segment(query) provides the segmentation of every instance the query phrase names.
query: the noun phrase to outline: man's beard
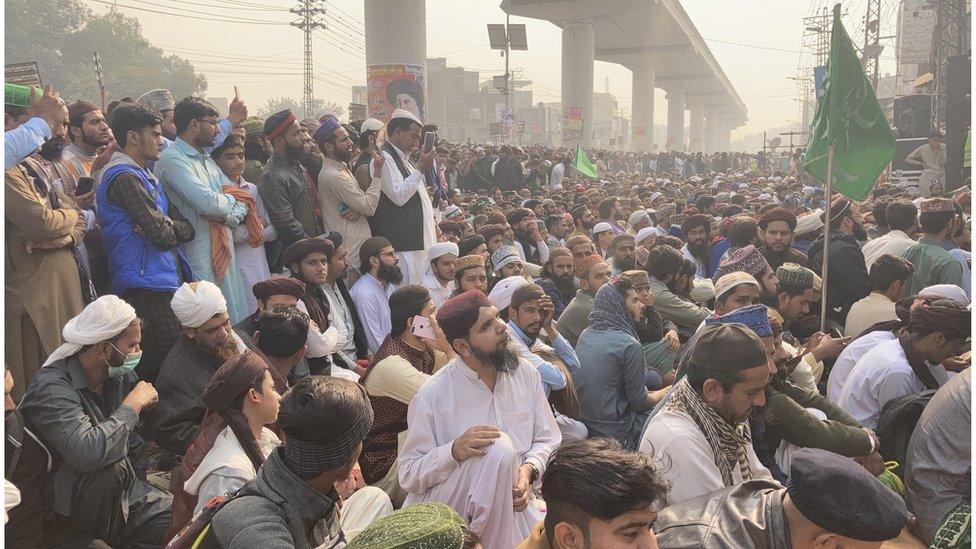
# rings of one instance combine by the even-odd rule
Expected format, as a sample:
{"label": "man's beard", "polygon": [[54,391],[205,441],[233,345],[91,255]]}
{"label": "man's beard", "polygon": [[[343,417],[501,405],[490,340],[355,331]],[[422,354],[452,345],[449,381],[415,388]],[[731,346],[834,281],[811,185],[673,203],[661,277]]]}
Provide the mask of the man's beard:
{"label": "man's beard", "polygon": [[342,150],[338,148],[336,148],[334,153],[337,160],[344,163],[349,163],[351,159],[351,155],[350,151],[346,150]]}
{"label": "man's beard", "polygon": [[564,298],[570,298],[575,295],[575,291],[576,289],[574,281],[574,277],[572,273],[558,276],[556,275],[552,275],[551,279]]}
{"label": "man's beard", "polygon": [[285,155],[288,159],[297,161],[302,162],[308,159],[303,146],[295,147],[285,141]]}
{"label": "man's beard", "polygon": [[506,343],[497,347],[492,352],[485,352],[471,346],[472,354],[486,366],[492,367],[497,371],[501,373],[513,372],[518,366],[519,362],[519,357],[518,353],[510,343]]}
{"label": "man's beard", "polygon": [[766,288],[761,288],[760,295],[760,303],[764,305],[768,308],[774,309],[778,309],[779,303],[778,296],[774,294],[770,294]]}
{"label": "man's beard", "polygon": [[398,265],[389,266],[385,263],[381,262],[379,266],[378,277],[381,281],[394,284],[399,284],[403,278],[403,273]]}
{"label": "man's beard", "polygon": [[95,141],[94,138],[89,136],[83,132],[82,137],[82,142],[86,144],[97,148],[105,146],[109,142],[102,142],[100,143]]}
{"label": "man's beard", "polygon": [[53,162],[62,159],[65,143],[64,139],[60,137],[56,137],[48,140],[42,144],[38,153],[43,159]]}
{"label": "man's beard", "polygon": [[868,236],[866,230],[861,222],[855,222],[853,229],[853,235],[856,240],[860,241],[864,241],[868,240]]}
{"label": "man's beard", "polygon": [[584,220],[581,220],[584,229],[589,232],[590,231],[595,227],[596,222],[595,220],[588,222]]}
{"label": "man's beard", "polygon": [[687,246],[689,251],[691,255],[697,258],[704,258],[707,250],[707,242],[696,243],[688,242]]}
{"label": "man's beard", "polygon": [[194,344],[201,353],[212,359],[217,363],[221,363],[225,362],[234,356],[238,354],[237,346],[235,341],[232,337],[228,337],[225,342],[216,345],[212,345],[198,338],[193,339]]}
{"label": "man's beard", "polygon": [[623,271],[634,270],[636,267],[635,257],[626,257],[622,258],[613,260],[618,270]]}

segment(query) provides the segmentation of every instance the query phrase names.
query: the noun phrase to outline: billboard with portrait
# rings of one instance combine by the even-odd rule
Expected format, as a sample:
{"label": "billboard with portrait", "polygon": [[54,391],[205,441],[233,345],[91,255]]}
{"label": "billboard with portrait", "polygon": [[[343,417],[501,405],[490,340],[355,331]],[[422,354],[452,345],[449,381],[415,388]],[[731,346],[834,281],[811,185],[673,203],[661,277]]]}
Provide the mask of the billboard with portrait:
{"label": "billboard with portrait", "polygon": [[425,70],[423,65],[391,64],[367,66],[368,110],[370,116],[385,122],[389,119],[395,109],[400,108],[410,111],[422,121],[426,121],[426,101]]}

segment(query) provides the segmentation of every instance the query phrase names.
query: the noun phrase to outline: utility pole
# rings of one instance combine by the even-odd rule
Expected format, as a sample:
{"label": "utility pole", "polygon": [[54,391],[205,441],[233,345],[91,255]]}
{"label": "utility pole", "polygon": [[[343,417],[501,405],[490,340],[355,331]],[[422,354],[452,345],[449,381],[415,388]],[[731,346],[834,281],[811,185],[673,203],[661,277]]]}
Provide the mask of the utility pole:
{"label": "utility pole", "polygon": [[879,75],[879,58],[883,48],[880,43],[881,5],[881,0],[867,0],[867,10],[864,23],[864,44],[862,52],[864,69],[876,92],[877,90]]}
{"label": "utility pole", "polygon": [[312,49],[312,32],[318,28],[326,28],[324,23],[319,20],[318,16],[327,13],[322,0],[299,0],[299,4],[288,11],[301,17],[289,25],[298,28],[304,32],[304,85],[302,107],[305,118],[313,116],[314,86]]}
{"label": "utility pole", "polygon": [[503,86],[498,86],[496,81],[495,88],[504,93],[505,105],[505,113],[512,118],[508,120],[509,126],[509,132],[503,132],[503,141],[508,143],[512,136],[511,133],[515,130],[510,126],[515,123],[511,103],[511,95],[513,86],[510,68],[510,54],[512,50],[527,51],[526,29],[524,24],[510,24],[509,4],[511,0],[505,0],[503,8],[506,14],[506,21],[505,25],[497,24],[487,24],[490,46],[491,50],[501,50],[501,54],[505,59],[505,73]]}
{"label": "utility pole", "polygon": [[934,95],[935,103],[933,115],[936,121],[935,128],[944,128],[947,120],[946,101],[948,83],[947,66],[950,57],[966,53],[971,49],[970,36],[970,19],[967,15],[967,0],[934,0],[934,8],[936,12],[936,20],[931,60],[934,76]]}

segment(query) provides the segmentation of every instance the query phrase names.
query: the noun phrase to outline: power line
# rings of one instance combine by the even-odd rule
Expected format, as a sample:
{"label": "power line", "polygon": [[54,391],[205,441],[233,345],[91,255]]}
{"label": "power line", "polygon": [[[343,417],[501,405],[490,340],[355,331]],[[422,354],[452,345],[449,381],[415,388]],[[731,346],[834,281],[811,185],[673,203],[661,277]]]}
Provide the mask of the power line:
{"label": "power line", "polygon": [[[267,21],[239,19],[231,19],[220,17],[202,17],[195,15],[191,15],[180,13],[176,13],[120,4],[116,1],[96,0],[90,0],[90,1],[118,8],[123,8],[162,15],[192,19],[199,21],[229,22],[245,24],[264,25],[286,25],[288,23]],[[149,2],[142,2],[147,4]]]}
{"label": "power line", "polygon": [[299,4],[289,10],[293,13],[299,15],[300,19],[289,24],[303,31],[304,35],[304,73],[303,108],[305,117],[312,116],[314,96],[313,55],[312,46],[312,34],[315,29],[325,28],[325,24],[318,19],[318,15],[323,15],[327,12],[320,0],[299,0]]}

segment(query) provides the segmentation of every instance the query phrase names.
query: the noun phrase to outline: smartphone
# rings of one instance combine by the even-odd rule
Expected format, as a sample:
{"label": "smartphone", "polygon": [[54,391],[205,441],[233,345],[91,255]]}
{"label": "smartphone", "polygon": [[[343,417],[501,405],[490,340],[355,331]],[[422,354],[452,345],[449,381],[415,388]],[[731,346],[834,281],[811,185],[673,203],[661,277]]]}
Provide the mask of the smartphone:
{"label": "smartphone", "polygon": [[92,190],[94,183],[94,179],[91,177],[81,177],[78,181],[75,191],[74,196],[80,196],[88,193]]}
{"label": "smartphone", "polygon": [[423,147],[425,152],[433,150],[436,144],[437,134],[436,132],[429,132],[425,134]]}
{"label": "smartphone", "polygon": [[411,325],[411,333],[416,336],[425,339],[433,341],[436,337],[431,323],[429,319],[418,315],[413,317]]}

